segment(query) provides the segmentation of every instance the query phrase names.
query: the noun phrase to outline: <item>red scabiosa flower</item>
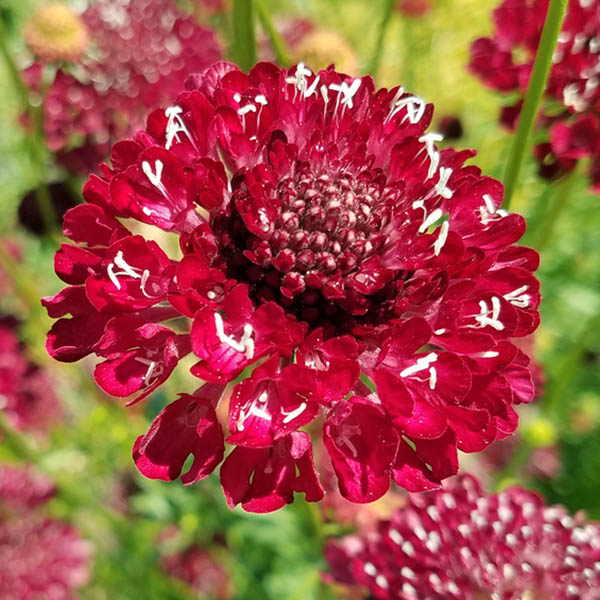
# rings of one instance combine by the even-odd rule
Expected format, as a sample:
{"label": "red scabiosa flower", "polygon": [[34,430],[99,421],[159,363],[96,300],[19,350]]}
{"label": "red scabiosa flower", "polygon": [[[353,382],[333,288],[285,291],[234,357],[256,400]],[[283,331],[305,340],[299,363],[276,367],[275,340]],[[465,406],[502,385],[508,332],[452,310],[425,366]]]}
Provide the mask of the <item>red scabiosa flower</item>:
{"label": "red scabiosa flower", "polygon": [[130,135],[143,126],[148,111],[170,101],[183,87],[182,82],[189,73],[203,69],[220,58],[220,47],[212,31],[197,24],[192,17],[184,15],[172,0],[135,0],[121,4],[110,0],[100,0],[91,4],[81,16],[93,41],[93,50],[75,65],[65,65],[59,69],[44,101],[44,127],[48,144],[66,167],[78,173],[89,173],[107,156],[111,143],[122,137]]}
{"label": "red scabiosa flower", "polygon": [[485,494],[472,476],[463,476],[454,480],[442,490],[410,497],[407,507],[397,510],[389,521],[381,521],[378,532],[364,537],[352,536],[347,540],[329,542],[326,552],[335,580],[341,583],[363,585],[377,600],[424,600],[428,598],[475,600],[482,598],[502,598],[508,600],[527,598],[597,600],[600,581],[600,524],[587,522],[580,514],[572,518],[562,506],[546,506],[537,494],[521,488],[510,488],[498,494]]}
{"label": "red scabiosa flower", "polygon": [[[227,502],[257,512],[280,508],[302,490],[310,501],[323,497],[305,427],[321,431],[344,497],[356,502],[374,501],[388,490],[391,480],[412,491],[430,489],[458,470],[457,451],[476,452],[514,431],[517,421],[513,405],[531,400],[533,390],[527,357],[510,341],[534,331],[538,322],[539,284],[532,274],[539,260],[535,251],[515,246],[525,227],[522,217],[501,210],[502,185],[464,163],[473,152],[436,149],[437,134],[426,132],[434,107],[399,87],[376,91],[371,77],[354,79],[331,68],[315,73],[301,63],[288,71],[263,62],[246,74],[230,63],[219,63],[188,80],[188,90],[149,116],[147,129],[113,147],[110,165],[89,179],[83,191],[87,202],[65,214],[64,232],[75,244],[65,244],[56,255],[56,272],[69,286],[42,302],[57,321],[48,335],[47,349],[57,360],[74,361],[92,353],[104,359],[95,369],[97,383],[111,395],[142,398],[162,384],[186,354],[196,357],[190,372],[206,383],[193,394],[185,394],[165,407],[134,447],[135,464],[147,477],[177,479],[190,453],[195,460],[181,478],[188,485],[208,475],[223,458],[224,440],[233,447],[220,471]],[[136,220],[178,236],[181,257],[130,231]],[[225,386],[242,376],[230,393],[228,422],[224,434],[215,412]],[[373,383],[373,392],[361,378],[361,373]]]}
{"label": "red scabiosa flower", "polygon": [[[596,0],[571,0],[555,52],[537,127],[547,135],[534,149],[534,155],[539,164],[539,174],[546,178],[555,178],[573,169],[579,159],[590,156],[592,162],[589,175],[593,189],[600,190],[600,114],[597,107],[600,96],[598,63],[600,50],[598,31],[600,24],[600,2]],[[494,32],[491,37],[478,39],[472,44],[470,68],[487,86],[502,92],[519,92],[517,101],[503,108],[500,121],[511,129],[516,125],[541,35],[548,6],[548,0],[504,0],[494,12]]]}

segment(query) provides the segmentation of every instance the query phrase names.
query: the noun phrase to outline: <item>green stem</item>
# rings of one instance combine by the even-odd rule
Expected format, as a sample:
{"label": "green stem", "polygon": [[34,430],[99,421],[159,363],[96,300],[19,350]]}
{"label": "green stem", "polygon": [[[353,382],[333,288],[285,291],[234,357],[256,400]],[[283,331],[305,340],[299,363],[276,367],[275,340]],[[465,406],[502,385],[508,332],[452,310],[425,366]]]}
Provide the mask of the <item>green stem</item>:
{"label": "green stem", "polygon": [[284,41],[274,26],[269,13],[264,4],[263,0],[254,0],[256,10],[262,26],[266,33],[269,39],[271,47],[275,55],[276,60],[279,65],[286,67],[290,66],[291,62],[290,56]]}
{"label": "green stem", "polygon": [[383,10],[378,30],[374,52],[366,72],[375,78],[378,70],[381,59],[385,37],[391,18],[393,10],[395,4],[395,0],[385,0],[383,6]]}
{"label": "green stem", "polygon": [[232,48],[232,56],[234,60],[243,70],[248,71],[256,62],[256,56],[257,58],[254,12],[253,0],[234,0],[233,17],[233,24],[234,36]]}
{"label": "green stem", "polygon": [[415,26],[413,20],[409,18],[404,18],[403,27],[403,43],[404,47],[403,56],[404,56],[401,82],[404,89],[409,91],[414,90],[415,61],[413,53],[417,51],[415,47],[415,41],[412,29]]}
{"label": "green stem", "polygon": [[551,201],[551,205],[546,213],[537,236],[537,241],[534,245],[537,251],[541,253],[545,249],[552,238],[556,224],[562,212],[566,205],[576,179],[575,172],[571,172],[565,178],[555,189],[554,195]]}
{"label": "green stem", "polygon": [[530,137],[551,66],[553,54],[566,11],[568,0],[550,0],[547,16],[538,48],[515,135],[513,138],[504,176],[505,192],[505,208],[509,208],[526,151],[529,146]]}

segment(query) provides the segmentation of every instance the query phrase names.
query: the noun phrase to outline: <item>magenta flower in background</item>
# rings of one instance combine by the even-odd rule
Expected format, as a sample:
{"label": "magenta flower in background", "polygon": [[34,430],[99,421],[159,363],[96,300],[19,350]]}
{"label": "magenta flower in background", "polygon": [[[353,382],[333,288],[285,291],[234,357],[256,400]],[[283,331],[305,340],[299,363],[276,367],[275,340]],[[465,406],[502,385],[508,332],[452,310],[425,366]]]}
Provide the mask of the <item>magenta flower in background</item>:
{"label": "magenta flower in background", "polygon": [[36,600],[40,598],[56,600],[67,600],[75,597],[75,591],[89,580],[91,549],[90,543],[82,539],[78,531],[70,524],[45,516],[33,508],[40,506],[53,495],[53,482],[28,467],[1,465],[0,470],[0,566],[0,597],[9,600]]}
{"label": "magenta flower in background", "polygon": [[521,488],[511,488],[497,494],[485,494],[472,476],[463,476],[453,480],[438,491],[420,495],[410,495],[407,506],[396,511],[389,521],[381,521],[378,532],[362,536],[353,535],[339,541],[330,541],[325,550],[334,581],[344,584],[364,586],[377,600],[424,600],[428,598],[471,600],[483,598],[501,598],[507,600],[530,598],[554,600],[594,600],[600,597],[600,524],[587,522],[581,514],[571,517],[564,507],[546,506],[537,494]]}
{"label": "magenta flower in background", "polygon": [[[598,60],[600,51],[599,29],[600,25],[600,2],[596,0],[571,0],[554,55],[553,62],[545,92],[545,100],[536,126],[546,132],[547,139],[535,145],[534,155],[539,164],[539,172],[542,177],[551,179],[572,170],[580,158],[589,157],[592,162],[589,173],[592,189],[600,191],[600,124],[598,108],[600,97]],[[504,0],[494,12],[494,32],[491,37],[476,39],[471,48],[470,69],[489,87],[505,93],[519,92],[518,98],[513,104],[503,107],[500,121],[511,129],[516,126],[548,8],[548,0]]]}
{"label": "magenta flower in background", "polygon": [[231,597],[230,581],[227,573],[209,553],[198,545],[192,545],[184,550],[164,557],[163,562],[164,569],[170,576],[182,580],[190,586],[199,598],[212,598],[220,600],[226,600]]}
{"label": "magenta flower in background", "polygon": [[43,433],[53,424],[59,421],[63,415],[63,411],[53,390],[54,384],[45,371],[30,361],[24,354],[24,350],[16,334],[14,321],[9,317],[4,317],[0,322],[0,409],[5,415],[9,425],[20,430]]}
{"label": "magenta flower in background", "polygon": [[[77,63],[62,65],[44,100],[44,127],[47,143],[66,167],[77,173],[86,174],[95,169],[98,163],[107,157],[111,144],[120,138],[133,134],[144,125],[147,112],[169,101],[182,90],[185,77],[191,72],[199,71],[220,58],[221,50],[213,31],[196,23],[193,18],[182,13],[172,0],[133,0],[129,2],[99,0],[90,4],[81,17],[93,42],[93,48]],[[28,71],[27,78],[34,89],[40,84],[41,71],[35,63]]]}
{"label": "magenta flower in background", "polygon": [[[56,273],[69,286],[43,303],[56,321],[48,336],[47,349],[58,360],[75,361],[93,353],[102,359],[94,371],[98,385],[109,394],[140,400],[166,381],[183,357],[194,356],[193,375],[205,382],[194,394],[183,394],[166,406],[134,447],[134,461],[145,476],[191,484],[211,473],[222,460],[225,442],[234,447],[220,470],[227,503],[263,513],[293,501],[294,492],[304,492],[311,502],[323,497],[306,428],[322,436],[344,496],[355,502],[371,502],[386,493],[392,480],[412,492],[432,489],[458,470],[457,451],[477,452],[516,430],[515,404],[531,401],[533,393],[529,360],[510,340],[530,334],[538,325],[539,284],[532,274],[539,262],[535,251],[514,245],[526,228],[522,217],[501,210],[502,184],[463,164],[474,152],[436,149],[437,133],[426,133],[434,108],[400,88],[375,90],[371,77],[354,79],[330,69],[314,73],[301,63],[289,71],[261,62],[247,75],[230,63],[219,63],[188,80],[186,92],[149,116],[147,129],[113,147],[110,166],[102,165],[100,176],[92,175],[83,190],[86,202],[65,214],[64,232],[75,244],[64,244],[55,256]],[[134,231],[141,224],[155,226],[162,245]],[[216,410],[223,397],[229,400],[228,424],[219,423]],[[187,473],[180,474],[190,453],[195,458]],[[225,386],[244,374],[244,378],[224,395]],[[361,379],[361,373],[374,382],[375,393]],[[179,250],[167,245],[177,238]]]}

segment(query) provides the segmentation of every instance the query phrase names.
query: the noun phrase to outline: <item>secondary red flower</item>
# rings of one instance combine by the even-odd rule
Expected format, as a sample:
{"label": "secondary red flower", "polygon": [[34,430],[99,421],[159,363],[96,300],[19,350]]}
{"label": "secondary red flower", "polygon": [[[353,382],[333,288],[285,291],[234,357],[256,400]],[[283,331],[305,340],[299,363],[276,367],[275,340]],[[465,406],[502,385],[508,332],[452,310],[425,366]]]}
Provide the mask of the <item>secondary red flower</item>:
{"label": "secondary red flower", "polygon": [[[598,107],[600,92],[598,75],[600,6],[599,0],[571,0],[554,55],[538,126],[548,136],[533,149],[540,166],[539,171],[542,177],[553,178],[573,169],[580,158],[589,157],[593,160],[589,175],[594,189],[600,190],[600,168],[600,125]],[[478,39],[472,44],[470,68],[487,85],[502,92],[518,92],[518,98],[514,104],[504,107],[501,117],[502,123],[512,128],[516,124],[528,83],[548,8],[548,0],[504,0],[494,12],[494,32],[491,37]]]}
{"label": "secondary red flower", "polygon": [[547,507],[537,494],[521,488],[510,488],[498,494],[485,494],[473,477],[465,476],[454,480],[442,490],[409,498],[408,506],[397,510],[389,521],[380,521],[379,530],[363,537],[351,536],[340,541],[330,541],[325,551],[335,580],[340,583],[365,586],[377,600],[424,600],[428,598],[475,600],[479,598],[500,598],[511,600],[531,597],[552,600],[597,600],[600,581],[600,524],[586,522],[582,516],[571,517],[565,509],[557,506]]}
{"label": "secondary red flower", "polygon": [[[219,63],[188,80],[188,89],[170,105],[149,115],[147,130],[115,145],[101,176],[92,175],[83,190],[87,203],[66,213],[63,231],[76,243],[64,245],[56,256],[56,272],[70,286],[43,302],[52,317],[59,317],[48,337],[48,351],[59,360],[72,361],[93,353],[104,359],[95,370],[97,383],[110,395],[144,397],[166,380],[184,355],[195,355],[191,373],[208,384],[167,406],[133,448],[137,466],[148,477],[176,479],[190,453],[196,460],[183,479],[188,485],[208,475],[223,458],[224,442],[235,447],[223,463],[221,477],[227,501],[260,513],[292,501],[294,492],[303,491],[311,501],[324,495],[314,468],[310,440],[300,429],[309,425],[322,434],[345,496],[356,503],[375,500],[387,491],[391,480],[412,491],[434,488],[458,470],[457,449],[473,453],[514,432],[517,420],[513,405],[531,400],[533,392],[528,358],[510,341],[533,332],[538,322],[539,284],[532,274],[539,259],[533,250],[514,246],[526,227],[521,217],[501,210],[502,184],[463,164],[473,152],[436,149],[437,134],[426,133],[434,108],[400,88],[375,90],[371,77],[354,79],[330,69],[314,73],[301,63],[289,71],[261,62],[247,75],[230,63]],[[180,257],[124,227],[137,221],[179,236]],[[230,396],[228,425],[223,435],[216,413],[225,385],[240,377]],[[361,373],[374,382],[375,393],[360,379]]]}
{"label": "secondary red flower", "polygon": [[77,530],[69,524],[44,516],[34,509],[48,500],[53,493],[52,481],[28,468],[2,465],[0,469],[0,573],[0,597],[4,599],[34,600],[41,598],[64,600],[74,598],[75,590],[85,584],[89,577],[91,548],[89,543],[83,540]]}
{"label": "secondary red flower", "polygon": [[12,326],[11,317],[4,317],[0,326],[0,409],[4,414],[9,424],[17,429],[38,432],[45,432],[51,424],[57,422],[62,417],[62,410],[58,400],[53,391],[53,384],[46,372],[26,358],[18,338]]}
{"label": "secondary red flower", "polygon": [[[96,168],[98,162],[105,159],[112,143],[122,137],[133,134],[144,125],[147,112],[167,102],[182,90],[185,77],[191,72],[201,70],[221,57],[220,47],[212,31],[197,24],[193,18],[182,13],[172,0],[135,0],[120,4],[110,0],[100,0],[90,4],[81,17],[93,43],[93,49],[76,66],[66,65],[59,69],[44,101],[44,127],[49,147],[57,153],[62,163],[75,172],[85,174]],[[36,64],[29,71],[34,89],[39,83],[40,72],[35,77]]]}

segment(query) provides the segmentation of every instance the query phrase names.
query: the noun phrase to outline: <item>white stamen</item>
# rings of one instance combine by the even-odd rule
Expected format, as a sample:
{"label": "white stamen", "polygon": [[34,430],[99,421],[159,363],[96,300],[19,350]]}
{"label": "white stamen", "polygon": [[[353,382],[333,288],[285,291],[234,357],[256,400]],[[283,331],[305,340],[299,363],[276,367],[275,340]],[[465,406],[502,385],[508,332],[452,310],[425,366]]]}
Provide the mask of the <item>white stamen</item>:
{"label": "white stamen", "polygon": [[519,308],[527,308],[530,304],[531,296],[527,294],[523,294],[528,290],[528,285],[525,285],[517,289],[516,289],[508,294],[504,295],[504,299],[511,303]]}
{"label": "white stamen", "polygon": [[437,337],[438,336],[445,334],[447,330],[446,328],[442,328],[435,330],[434,333]]}
{"label": "white stamen", "polygon": [[449,229],[449,221],[444,221],[441,226],[439,232],[438,236],[433,246],[434,248],[434,255],[437,256],[439,255],[447,240]]}
{"label": "white stamen", "polygon": [[436,362],[438,358],[437,353],[432,352],[427,355],[423,357],[418,358],[415,364],[411,366],[406,368],[400,372],[400,377],[404,378],[412,375],[416,373],[421,371],[426,370],[430,367],[430,364]]}
{"label": "white stamen", "polygon": [[300,62],[296,68],[295,75],[286,78],[286,83],[294,85],[295,89],[294,94],[294,100],[296,99],[299,91],[303,96],[307,86],[306,78],[312,74],[312,72],[309,68],[305,67],[304,63]]}
{"label": "white stamen", "polygon": [[[482,326],[480,327],[490,326],[498,331],[504,330],[504,324],[498,319],[501,309],[500,299],[494,295],[491,300],[492,308],[490,310],[486,301],[483,300],[479,301],[480,313],[473,318]],[[491,311],[491,317],[489,316]]]}
{"label": "white stamen", "polygon": [[194,148],[196,148],[193,138],[185,125],[180,115],[184,112],[180,106],[175,105],[165,109],[165,115],[168,119],[166,130],[166,136],[165,149],[169,150],[171,147],[174,141],[180,142],[179,133],[184,133]]}
{"label": "white stamen", "polygon": [[438,208],[426,217],[421,225],[418,230],[418,233],[423,233],[438,220],[442,217],[443,213],[442,209]]}
{"label": "white stamen", "polygon": [[282,410],[282,414],[287,416],[283,419],[283,423],[286,424],[292,421],[298,416],[304,412],[307,407],[307,402],[302,402],[300,406],[288,413]]}
{"label": "white stamen", "polygon": [[384,122],[388,122],[400,111],[406,107],[406,114],[403,118],[402,123],[407,117],[411,124],[415,124],[419,122],[425,114],[426,104],[423,99],[417,96],[407,96],[409,97],[396,99]]}
{"label": "white stamen", "polygon": [[255,345],[252,338],[253,332],[253,328],[249,323],[245,324],[243,334],[239,342],[238,342],[231,336],[225,334],[223,320],[220,314],[217,311],[214,315],[216,334],[218,338],[222,343],[226,344],[232,348],[237,352],[244,353],[247,359],[249,360],[253,358]]}
{"label": "white stamen", "polygon": [[107,273],[109,278],[117,290],[121,290],[121,285],[117,277],[113,272],[114,264],[110,263],[107,268]]}
{"label": "white stamen", "polygon": [[164,371],[164,366],[159,362],[146,359],[139,357],[135,357],[136,361],[148,366],[148,368],[144,376],[143,380],[146,387],[150,385],[153,378],[156,379],[162,375]]}
{"label": "white stamen", "polygon": [[389,585],[387,580],[384,575],[380,574],[376,577],[375,581],[377,585],[383,589],[388,589]]}
{"label": "white stamen", "polygon": [[451,198],[453,195],[453,191],[448,188],[447,185],[450,177],[453,171],[452,168],[440,167],[439,172],[439,178],[438,182],[435,186],[435,189],[438,194],[447,199]]}
{"label": "white stamen", "polygon": [[168,195],[166,189],[161,181],[163,168],[163,162],[157,159],[154,164],[154,172],[151,166],[147,161],[142,161],[142,169],[144,173],[147,177],[151,184],[154,185],[166,198]]}
{"label": "white stamen", "polygon": [[429,386],[431,390],[434,390],[436,386],[437,380],[437,372],[435,368],[436,367],[430,367],[429,370],[430,377],[429,380]]}
{"label": "white stamen", "polygon": [[485,351],[483,352],[475,353],[471,355],[474,358],[494,358],[498,356],[499,356],[499,352],[495,351]]}
{"label": "white stamen", "polygon": [[146,284],[150,275],[149,269],[145,269],[142,274],[142,275],[140,283],[140,288],[144,296],[148,297],[146,298],[150,298],[152,297],[146,293],[145,286]]}
{"label": "white stamen", "polygon": [[577,112],[582,112],[587,107],[587,103],[581,95],[579,91],[579,85],[576,83],[572,83],[564,87],[563,94],[563,100],[566,105],[571,107]]}

